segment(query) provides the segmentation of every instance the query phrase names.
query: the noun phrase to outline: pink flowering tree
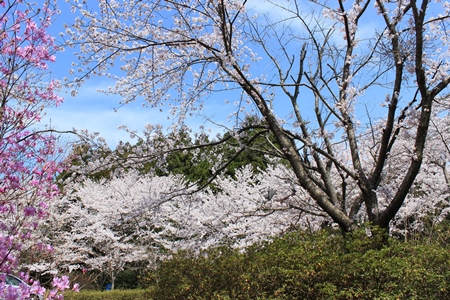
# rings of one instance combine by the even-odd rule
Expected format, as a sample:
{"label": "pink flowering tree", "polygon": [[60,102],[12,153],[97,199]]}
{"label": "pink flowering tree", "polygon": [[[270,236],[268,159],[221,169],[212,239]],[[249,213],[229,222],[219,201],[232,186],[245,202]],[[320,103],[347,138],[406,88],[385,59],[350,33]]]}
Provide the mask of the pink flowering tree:
{"label": "pink flowering tree", "polygon": [[[58,48],[53,39],[47,32],[53,13],[50,1],[46,1],[39,7],[26,1],[4,0],[0,2],[0,271],[5,273],[16,272],[20,267],[20,255],[23,250],[51,251],[51,247],[40,242],[34,234],[43,219],[47,217],[48,202],[58,194],[58,188],[55,183],[55,175],[62,170],[61,156],[63,151],[57,146],[57,138],[50,129],[38,126],[45,107],[57,105],[63,100],[57,95],[58,82],[53,80],[47,70],[47,64],[56,60],[54,55]],[[40,294],[45,293],[36,280],[30,289],[24,288],[20,291],[0,283],[0,298],[13,299],[31,294]],[[57,279],[55,283],[55,289],[51,292],[56,298],[56,292],[66,288],[66,279]],[[24,279],[28,278],[23,274]]]}

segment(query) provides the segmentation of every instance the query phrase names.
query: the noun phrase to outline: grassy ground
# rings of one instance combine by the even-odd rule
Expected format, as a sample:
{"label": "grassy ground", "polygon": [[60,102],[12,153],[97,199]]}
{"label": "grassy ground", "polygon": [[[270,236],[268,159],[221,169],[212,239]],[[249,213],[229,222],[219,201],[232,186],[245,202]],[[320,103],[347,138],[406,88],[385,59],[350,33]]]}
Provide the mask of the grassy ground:
{"label": "grassy ground", "polygon": [[150,300],[152,299],[150,295],[148,290],[136,289],[132,290],[125,290],[103,291],[89,291],[91,290],[83,291],[78,292],[80,293],[71,292],[67,292],[63,295],[65,300]]}

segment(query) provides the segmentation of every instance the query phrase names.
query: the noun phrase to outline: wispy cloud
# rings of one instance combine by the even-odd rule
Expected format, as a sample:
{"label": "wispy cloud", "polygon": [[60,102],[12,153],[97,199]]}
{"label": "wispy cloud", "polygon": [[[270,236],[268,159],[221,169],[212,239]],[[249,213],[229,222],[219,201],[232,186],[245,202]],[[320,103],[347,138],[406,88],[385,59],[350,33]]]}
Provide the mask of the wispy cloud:
{"label": "wispy cloud", "polygon": [[[136,102],[123,105],[118,109],[114,109],[119,107],[120,97],[113,95],[106,95],[97,91],[104,88],[112,83],[107,80],[100,78],[92,78],[83,85],[75,97],[70,96],[70,94],[61,94],[65,99],[64,103],[57,107],[47,109],[41,124],[50,124],[55,130],[66,131],[74,129],[79,130],[87,130],[91,133],[98,132],[100,137],[104,138],[110,147],[115,148],[120,141],[133,141],[129,133],[119,127],[125,125],[128,129],[137,131],[138,134],[142,132],[147,124],[160,124],[167,128],[171,126],[173,120],[167,111],[162,112],[158,109],[154,109],[147,107],[143,107],[142,103]],[[227,104],[219,99],[206,99],[203,111],[199,111],[197,116],[190,117],[186,124],[196,131],[201,126],[203,127],[213,135],[224,130],[222,126],[233,127],[231,122],[227,118],[227,114],[231,114],[237,108],[232,104]]]}
{"label": "wispy cloud", "polygon": [[102,81],[93,79],[81,87],[78,94],[74,97],[64,94],[65,102],[58,107],[47,109],[46,114],[42,121],[43,124],[50,124],[54,128],[61,131],[74,129],[81,130],[87,130],[90,132],[98,132],[101,137],[105,138],[109,145],[113,147],[121,141],[129,141],[130,137],[128,133],[117,128],[122,125],[127,125],[130,129],[140,131],[144,129],[145,125],[149,123],[158,124],[168,124],[167,115],[155,110],[147,109],[142,107],[137,103],[124,106],[116,110],[113,108],[118,107],[119,97],[103,94],[97,91],[101,87]]}

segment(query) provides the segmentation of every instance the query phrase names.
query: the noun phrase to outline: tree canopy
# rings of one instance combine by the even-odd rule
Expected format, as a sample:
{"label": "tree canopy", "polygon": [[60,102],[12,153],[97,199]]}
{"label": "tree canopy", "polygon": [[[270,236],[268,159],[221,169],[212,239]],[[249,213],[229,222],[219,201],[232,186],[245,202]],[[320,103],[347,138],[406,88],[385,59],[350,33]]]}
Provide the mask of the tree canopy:
{"label": "tree canopy", "polygon": [[[125,104],[142,98],[150,107],[162,109],[166,106],[179,123],[201,111],[205,104],[227,97],[235,104],[235,117],[257,113],[264,121],[264,128],[272,133],[277,145],[272,152],[288,161],[303,191],[345,231],[354,230],[360,216],[376,225],[387,228],[404,203],[421,167],[432,116],[437,113],[435,104],[448,102],[447,87],[450,82],[448,36],[449,8],[447,4],[429,1],[336,1],[263,1],[237,0],[127,1],[98,1],[98,8],[85,1],[74,6],[80,16],[67,30],[69,46],[77,47],[78,61],[74,87],[93,75],[110,76],[117,84],[104,92],[121,95]],[[395,165],[397,185],[385,193],[391,167]],[[235,137],[242,137],[246,131],[245,122],[236,122]],[[404,163],[400,165],[396,161],[400,154]],[[401,134],[408,135],[408,140],[400,139]]]}

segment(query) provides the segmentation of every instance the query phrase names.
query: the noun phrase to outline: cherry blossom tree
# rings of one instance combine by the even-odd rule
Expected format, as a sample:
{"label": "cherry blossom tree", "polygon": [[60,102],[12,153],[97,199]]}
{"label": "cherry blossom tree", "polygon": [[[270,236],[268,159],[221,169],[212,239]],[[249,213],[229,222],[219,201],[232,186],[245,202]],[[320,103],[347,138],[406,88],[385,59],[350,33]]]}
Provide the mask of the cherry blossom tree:
{"label": "cherry blossom tree", "polygon": [[[155,259],[165,259],[172,253],[182,249],[196,251],[218,246],[243,247],[297,229],[313,231],[330,226],[337,229],[337,225],[321,208],[300,185],[293,169],[275,160],[264,170],[254,172],[249,164],[237,170],[234,176],[220,174],[206,187],[200,188],[191,184],[178,175],[157,176],[153,173],[143,174],[135,170],[122,171],[115,169],[111,178],[81,178],[77,181],[70,181],[65,187],[65,193],[60,200],[53,203],[47,226],[52,229],[47,237],[56,246],[50,264],[38,266],[42,271],[55,270],[92,269],[109,273],[111,278],[127,264],[146,260],[151,266]],[[417,231],[427,235],[426,223],[430,216],[434,225],[446,219],[450,210],[447,167],[449,160],[448,115],[442,115],[439,110],[432,117],[429,137],[423,166],[407,196],[404,204],[393,220],[391,229],[393,234],[401,235],[406,238]],[[406,128],[398,136],[398,141],[391,151],[393,165],[386,165],[386,174],[377,193],[381,203],[387,202],[398,185],[401,166],[409,164],[408,153],[414,134]],[[368,133],[361,141],[361,149],[369,152],[372,138]],[[358,186],[350,181],[345,189],[349,196],[358,192]],[[364,222],[367,217],[362,211],[356,217]],[[341,178],[336,173],[333,177],[337,184]],[[210,154],[219,160],[221,154]]]}
{"label": "cherry blossom tree", "polygon": [[[61,156],[62,151],[57,144],[57,136],[49,129],[39,129],[38,125],[45,107],[57,105],[63,100],[56,93],[59,86],[58,82],[52,79],[47,70],[47,64],[55,60],[54,53],[59,49],[52,37],[48,35],[47,31],[54,13],[51,8],[51,2],[47,1],[39,7],[27,1],[0,1],[0,271],[3,275],[17,270],[20,266],[20,252],[31,247],[39,251],[51,251],[51,247],[40,242],[35,234],[39,225],[48,215],[48,202],[58,194],[58,188],[55,183],[55,175],[62,170]],[[4,283],[0,284],[0,298],[14,299],[32,294],[42,294],[46,290],[39,286],[39,281],[35,281],[30,288],[24,286],[22,290],[8,288]],[[48,293],[49,300],[58,297],[57,292],[66,289],[67,278],[55,279],[55,288]],[[28,279],[27,275],[23,274],[24,279]]]}
{"label": "cherry blossom tree", "polygon": [[241,248],[254,243],[294,229],[318,229],[325,220],[330,220],[310,198],[298,188],[292,171],[280,164],[255,174],[249,165],[237,171],[235,179],[229,176],[221,175],[214,180],[213,187],[198,190],[197,186],[191,186],[178,175],[158,176],[131,171],[116,174],[111,178],[98,180],[86,178],[80,181],[73,181],[65,186],[65,194],[51,206],[51,214],[47,221],[47,227],[53,229],[47,233],[48,241],[55,245],[55,250],[47,265],[34,265],[42,271],[50,271],[84,269],[101,271],[110,275],[113,281],[116,273],[120,271],[128,264],[145,261],[152,266],[156,258],[162,259],[179,250],[196,250],[223,245]]}
{"label": "cherry blossom tree", "polygon": [[96,270],[110,276],[114,288],[115,276],[129,264],[145,262],[150,265],[154,262],[153,258],[154,248],[161,245],[159,236],[168,235],[167,230],[161,227],[162,216],[158,214],[163,208],[159,207],[164,198],[164,193],[170,193],[170,188],[178,181],[170,177],[164,178],[151,178],[132,172],[109,179],[96,180],[88,179],[78,182],[72,182],[64,187],[65,195],[59,200],[53,203],[50,217],[47,221],[47,227],[52,229],[47,233],[47,237],[56,247],[51,259],[47,265],[33,266],[47,272],[82,270]]}
{"label": "cherry blossom tree", "polygon": [[[423,236],[431,237],[436,233],[435,226],[448,218],[450,209],[449,179],[448,166],[450,160],[449,143],[450,139],[449,130],[449,117],[446,111],[442,114],[439,102],[437,112],[432,118],[430,122],[430,129],[425,152],[423,165],[407,197],[406,204],[399,211],[394,220],[394,231],[406,238],[419,234]],[[404,139],[409,137],[401,137]]]}
{"label": "cherry blossom tree", "polygon": [[[361,218],[387,229],[404,202],[418,174],[423,161],[430,122],[436,101],[447,101],[446,89],[450,81],[448,54],[449,5],[445,2],[419,1],[298,1],[203,0],[163,1],[111,1],[99,1],[96,8],[85,2],[74,1],[74,11],[82,15],[67,30],[70,45],[78,48],[79,62],[75,84],[80,84],[92,75],[111,76],[117,83],[104,92],[122,95],[124,104],[143,98],[147,106],[163,109],[166,104],[181,123],[192,114],[198,114],[207,103],[230,96],[236,107],[234,116],[238,119],[246,113],[259,113],[265,122],[252,125],[272,134],[276,141],[272,154],[285,158],[289,163],[303,191],[345,231],[353,230]],[[411,137],[402,158],[408,163],[399,165],[397,184],[389,194],[380,194],[389,172],[385,166],[394,166],[396,158],[389,155],[399,141],[399,135],[407,129]],[[245,134],[246,128],[235,123],[236,136]],[[243,143],[240,148],[252,147]],[[211,94],[222,93],[223,97]]]}

